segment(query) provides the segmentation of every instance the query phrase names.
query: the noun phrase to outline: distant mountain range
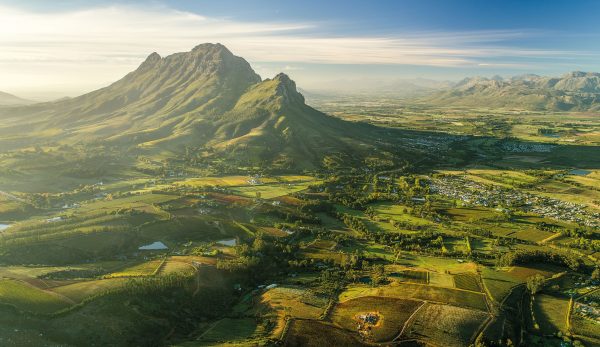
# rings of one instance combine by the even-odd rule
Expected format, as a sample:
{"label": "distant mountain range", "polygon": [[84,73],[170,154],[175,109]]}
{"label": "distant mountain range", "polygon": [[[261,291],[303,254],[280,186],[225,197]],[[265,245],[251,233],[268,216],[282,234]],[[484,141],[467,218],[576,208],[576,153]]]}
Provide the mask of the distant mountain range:
{"label": "distant mountain range", "polygon": [[23,99],[14,95],[0,91],[0,106],[24,105],[31,104],[35,102],[29,100]]}
{"label": "distant mountain range", "polygon": [[529,110],[550,111],[600,111],[600,73],[572,72],[559,77],[545,77],[529,74],[506,79],[498,76],[491,78],[477,77],[464,79],[449,89],[435,93],[420,100],[427,104],[474,107],[525,109]]}
{"label": "distant mountain range", "polygon": [[64,100],[0,110],[0,147],[8,148],[36,143],[59,144],[97,143],[136,149],[150,155],[158,153],[182,153],[187,147],[200,148],[218,158],[233,159],[253,165],[260,163],[269,163],[284,167],[307,168],[320,166],[325,156],[338,154],[348,157],[360,157],[375,152],[372,145],[379,136],[375,127],[365,124],[347,122],[324,114],[305,104],[304,97],[297,91],[295,83],[285,74],[280,74],[271,79],[262,80],[244,59],[236,56],[221,44],[202,44],[187,52],[174,54],[164,58],[153,52],[137,69],[109,86],[81,96]]}

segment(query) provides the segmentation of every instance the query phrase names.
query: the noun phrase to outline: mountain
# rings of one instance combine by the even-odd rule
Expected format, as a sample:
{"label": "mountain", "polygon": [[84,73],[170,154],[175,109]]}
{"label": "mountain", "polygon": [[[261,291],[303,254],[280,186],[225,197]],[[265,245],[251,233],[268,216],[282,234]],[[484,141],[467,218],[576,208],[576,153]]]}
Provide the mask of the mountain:
{"label": "mountain", "polygon": [[0,91],[0,106],[22,105],[25,105],[34,103],[35,102],[29,100],[23,99],[11,94],[3,92]]}
{"label": "mountain", "polygon": [[493,78],[477,77],[464,79],[448,90],[440,92],[423,99],[424,102],[437,105],[444,105],[478,107],[482,106],[545,111],[600,111],[600,73],[576,72],[567,73],[561,77],[544,77],[531,74],[519,76],[507,79],[497,76]]}
{"label": "mountain", "polygon": [[286,74],[279,74],[271,79],[262,80],[244,59],[236,56],[221,44],[201,44],[191,51],[163,57],[154,52],[134,71],[109,86],[75,98],[53,102],[0,110],[0,147],[17,148],[34,143],[41,143],[51,146],[93,143],[132,149],[149,156],[170,153],[180,153],[193,148],[215,158],[229,159],[233,162],[248,164],[267,163],[282,167],[311,168],[320,166],[325,157],[333,155],[349,157],[373,152],[372,144],[379,136],[375,127],[364,124],[346,122],[324,114],[307,105],[291,79]]}

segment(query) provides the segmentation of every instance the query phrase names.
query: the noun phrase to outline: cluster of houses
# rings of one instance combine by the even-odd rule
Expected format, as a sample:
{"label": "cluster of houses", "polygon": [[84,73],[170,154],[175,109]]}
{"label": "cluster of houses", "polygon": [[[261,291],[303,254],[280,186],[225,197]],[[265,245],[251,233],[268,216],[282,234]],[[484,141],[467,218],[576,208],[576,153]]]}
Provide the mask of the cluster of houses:
{"label": "cluster of houses", "polygon": [[580,300],[583,302],[576,302],[574,308],[575,312],[579,315],[594,321],[600,325],[600,304],[595,297],[585,297]]}
{"label": "cluster of houses", "polygon": [[262,184],[261,180],[260,179],[260,175],[257,174],[249,178],[247,182],[251,185],[258,185]]}
{"label": "cluster of houses", "polygon": [[170,170],[167,172],[167,176],[172,178],[175,177],[184,177],[185,175],[186,174],[182,171],[178,171]]}
{"label": "cluster of houses", "polygon": [[376,326],[380,319],[379,313],[371,312],[358,315],[357,320],[358,320],[357,329],[362,338],[365,339],[369,338],[372,334],[372,327]]}
{"label": "cluster of houses", "polygon": [[502,206],[503,207],[514,207],[528,212],[532,212],[542,216],[559,220],[572,222],[591,227],[600,227],[600,213],[590,211],[583,205],[563,201],[533,194],[513,189],[492,185],[487,185],[467,179],[461,176],[444,176],[444,177],[432,179],[430,186],[431,193],[439,194],[454,199],[460,200],[468,205],[490,207]]}
{"label": "cluster of houses", "polygon": [[436,150],[438,151],[447,149],[450,144],[462,138],[461,136],[456,136],[450,135],[444,136],[440,135],[432,136],[425,136],[421,135],[418,137],[413,137],[408,140],[404,146],[417,149]]}
{"label": "cluster of houses", "polygon": [[547,153],[552,151],[556,146],[548,144],[529,143],[511,142],[505,142],[500,146],[504,151],[516,153],[526,153],[530,152],[543,153]]}

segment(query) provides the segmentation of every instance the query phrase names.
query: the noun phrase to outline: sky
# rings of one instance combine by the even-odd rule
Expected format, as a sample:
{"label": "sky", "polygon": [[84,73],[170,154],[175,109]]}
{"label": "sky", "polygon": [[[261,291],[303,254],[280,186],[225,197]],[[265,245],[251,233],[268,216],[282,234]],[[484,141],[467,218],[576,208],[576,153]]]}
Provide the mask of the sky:
{"label": "sky", "polygon": [[244,57],[264,79],[282,71],[288,73],[305,90],[331,89],[343,84],[346,88],[369,83],[421,78],[440,80],[457,80],[471,76],[508,76],[529,73],[559,75],[573,70],[600,71],[600,1],[426,0],[364,1],[310,0],[296,1],[254,0],[136,1],[56,0],[52,1],[0,0],[0,90],[28,98],[43,100],[78,95],[107,85],[134,69],[154,50],[162,56],[191,49],[200,43],[217,42],[224,44],[235,54]]}

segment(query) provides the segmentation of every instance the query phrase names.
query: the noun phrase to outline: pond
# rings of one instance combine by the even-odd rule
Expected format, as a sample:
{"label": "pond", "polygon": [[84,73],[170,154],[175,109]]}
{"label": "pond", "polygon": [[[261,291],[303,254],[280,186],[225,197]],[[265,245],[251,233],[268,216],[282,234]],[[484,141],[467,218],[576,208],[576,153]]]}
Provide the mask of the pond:
{"label": "pond", "polygon": [[542,134],[542,136],[552,138],[558,138],[562,137],[558,134],[550,133],[548,134]]}
{"label": "pond", "polygon": [[568,174],[572,175],[585,176],[590,174],[592,172],[588,170],[579,169],[575,169],[570,171],[569,172]]}
{"label": "pond", "polygon": [[139,247],[139,250],[165,250],[169,248],[163,243],[159,241],[156,242],[152,243],[153,244],[146,245]]}
{"label": "pond", "polygon": [[9,228],[11,226],[8,224],[1,224],[0,222],[0,232],[1,232]]}
{"label": "pond", "polygon": [[228,246],[231,247],[236,246],[237,242],[236,239],[232,239],[228,240],[223,240],[216,242],[219,244],[224,246]]}

